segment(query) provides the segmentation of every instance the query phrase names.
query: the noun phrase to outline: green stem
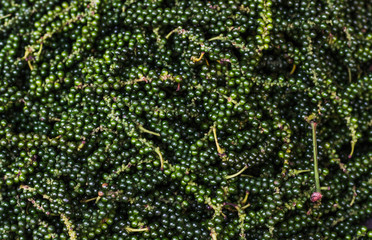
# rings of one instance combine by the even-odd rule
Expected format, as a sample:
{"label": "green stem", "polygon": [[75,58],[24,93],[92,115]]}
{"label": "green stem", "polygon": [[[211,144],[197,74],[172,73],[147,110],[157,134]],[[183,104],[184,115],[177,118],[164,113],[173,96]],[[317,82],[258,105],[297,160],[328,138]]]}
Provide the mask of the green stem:
{"label": "green stem", "polygon": [[212,239],[213,240],[217,240],[217,234],[214,228],[212,228],[211,231],[210,235]]}
{"label": "green stem", "polygon": [[165,38],[167,39],[175,32],[181,29],[180,28],[180,27],[177,28],[172,30],[172,31],[167,34]]}
{"label": "green stem", "polygon": [[240,171],[232,175],[229,175],[224,178],[228,179],[233,178],[239,175],[245,171],[248,167],[246,166],[244,166]]}
{"label": "green stem", "polygon": [[148,232],[149,230],[147,227],[143,228],[136,229],[129,227],[125,227],[125,229],[128,233],[135,232]]}
{"label": "green stem", "polygon": [[240,208],[243,210],[247,208],[252,204],[248,203]]}
{"label": "green stem", "polygon": [[348,157],[349,158],[351,158],[354,152],[355,146],[355,145],[357,141],[356,139],[352,139],[351,144],[351,151]]}
{"label": "green stem", "polygon": [[208,41],[223,40],[227,39],[221,34],[221,35],[208,39]]}
{"label": "green stem", "polygon": [[291,75],[295,72],[296,68],[296,64],[293,64],[292,71],[291,69],[290,75]]}
{"label": "green stem", "polygon": [[0,16],[0,19],[3,19],[11,16],[11,14],[6,14],[8,15]]}
{"label": "green stem", "polygon": [[164,160],[159,147],[158,147],[154,149],[156,150],[155,151],[158,155],[160,160],[161,166],[161,170],[163,170],[164,166]]}
{"label": "green stem", "polygon": [[316,192],[322,193],[321,192],[321,191],[319,179],[318,165],[317,152],[316,132],[316,125],[318,125],[314,122],[311,122],[312,129],[313,141],[313,149],[314,167],[315,180],[316,188]]}
{"label": "green stem", "polygon": [[88,199],[84,200],[79,201],[85,203],[98,199],[97,198],[99,197],[96,197]]}
{"label": "green stem", "polygon": [[212,128],[214,138],[218,154],[222,156],[224,153],[225,152],[223,148],[221,148],[218,142],[217,134],[216,130],[216,126],[214,125]]}
{"label": "green stem", "polygon": [[70,220],[64,213],[61,213],[60,216],[63,221],[68,232],[68,234],[71,240],[76,240],[77,238],[77,233],[74,231],[72,222]]}
{"label": "green stem", "polygon": [[249,194],[249,190],[248,192],[247,190],[244,198],[241,202],[242,206],[243,205],[247,202]]}
{"label": "green stem", "polygon": [[140,125],[138,125],[138,127],[140,130],[141,131],[145,133],[152,134],[150,135],[160,136],[160,134],[146,129]]}
{"label": "green stem", "polygon": [[308,169],[304,170],[295,170],[295,173],[296,175],[307,172],[310,172],[310,170]]}

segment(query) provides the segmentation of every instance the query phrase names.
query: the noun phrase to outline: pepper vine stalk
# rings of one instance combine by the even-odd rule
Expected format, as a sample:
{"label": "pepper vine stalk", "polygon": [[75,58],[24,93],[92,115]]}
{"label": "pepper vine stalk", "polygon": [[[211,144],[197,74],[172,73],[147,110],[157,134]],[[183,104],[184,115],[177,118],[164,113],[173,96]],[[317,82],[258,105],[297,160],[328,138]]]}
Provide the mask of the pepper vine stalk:
{"label": "pepper vine stalk", "polygon": [[246,164],[240,171],[234,174],[225,176],[225,179],[230,179],[235,177],[239,175],[245,171],[248,167]]}
{"label": "pepper vine stalk", "polygon": [[310,122],[312,129],[313,148],[314,167],[315,185],[316,190],[311,196],[311,201],[315,202],[319,200],[321,200],[322,196],[321,194],[321,190],[319,178],[318,164],[317,153],[316,131],[316,129],[317,123],[313,121]]}
{"label": "pepper vine stalk", "polygon": [[216,126],[216,124],[215,124],[212,127],[211,126],[212,130],[216,146],[218,154],[222,159],[223,161],[227,160],[227,156],[224,149],[220,147],[219,143],[218,142]]}
{"label": "pepper vine stalk", "polygon": [[137,229],[129,227],[125,227],[125,229],[128,233],[137,232],[148,232],[149,230],[149,228],[147,227]]}
{"label": "pepper vine stalk", "polygon": [[293,64],[292,71],[291,69],[290,75],[291,75],[295,72],[296,68],[296,64]]}
{"label": "pepper vine stalk", "polygon": [[211,228],[211,232],[210,235],[212,239],[213,240],[217,240],[217,233],[214,228]]}
{"label": "pepper vine stalk", "polygon": [[158,147],[154,149],[156,150],[155,151],[158,155],[160,160],[161,168],[160,168],[163,172],[164,166],[164,160],[159,147]]}

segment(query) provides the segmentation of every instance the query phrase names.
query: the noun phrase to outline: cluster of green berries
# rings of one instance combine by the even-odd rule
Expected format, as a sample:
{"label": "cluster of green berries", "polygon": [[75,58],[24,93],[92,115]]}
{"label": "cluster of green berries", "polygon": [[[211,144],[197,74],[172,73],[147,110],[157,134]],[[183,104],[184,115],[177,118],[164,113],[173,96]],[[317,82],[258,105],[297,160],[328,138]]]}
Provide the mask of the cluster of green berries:
{"label": "cluster of green berries", "polygon": [[209,1],[119,0],[0,0],[0,239],[140,240],[145,239],[173,240],[294,239],[372,239],[372,228],[369,223],[372,216],[372,3],[368,1],[316,0],[213,0]]}

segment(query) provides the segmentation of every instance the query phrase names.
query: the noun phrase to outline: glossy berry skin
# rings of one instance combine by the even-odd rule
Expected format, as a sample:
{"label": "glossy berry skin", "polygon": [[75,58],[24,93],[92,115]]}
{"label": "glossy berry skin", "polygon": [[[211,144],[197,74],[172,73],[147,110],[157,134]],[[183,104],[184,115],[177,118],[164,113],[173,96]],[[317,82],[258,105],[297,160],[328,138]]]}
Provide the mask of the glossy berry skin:
{"label": "glossy berry skin", "polygon": [[372,212],[372,150],[371,112],[372,76],[372,5],[367,1],[316,1],[244,0],[190,1],[48,0],[0,1],[0,239],[290,239],[366,239],[371,237],[369,222]]}

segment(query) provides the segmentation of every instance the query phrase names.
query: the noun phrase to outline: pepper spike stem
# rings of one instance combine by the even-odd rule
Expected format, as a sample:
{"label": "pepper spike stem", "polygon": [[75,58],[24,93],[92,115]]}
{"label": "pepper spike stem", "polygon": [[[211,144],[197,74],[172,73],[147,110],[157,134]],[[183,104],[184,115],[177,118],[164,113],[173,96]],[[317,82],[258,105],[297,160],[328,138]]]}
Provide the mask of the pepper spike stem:
{"label": "pepper spike stem", "polygon": [[225,38],[222,34],[221,35],[208,39],[208,41],[220,40],[224,40]]}
{"label": "pepper spike stem", "polygon": [[160,148],[158,147],[154,149],[156,150],[155,151],[158,155],[160,159],[161,165],[161,170],[165,169],[164,168],[164,160],[162,155],[160,151]]}
{"label": "pepper spike stem", "polygon": [[168,39],[172,34],[180,29],[180,27],[179,27],[175,29],[174,29],[170,32],[167,34],[165,38]]}
{"label": "pepper spike stem", "polygon": [[86,203],[97,199],[97,197],[93,197],[95,198],[92,198],[80,201]]}
{"label": "pepper spike stem", "polygon": [[348,70],[349,83],[353,82],[352,81],[352,76],[350,68],[349,67],[347,68]]}
{"label": "pepper spike stem", "polygon": [[43,43],[40,43],[39,51],[37,52],[36,57],[38,58],[40,55],[43,47]]}
{"label": "pepper spike stem", "polygon": [[291,75],[295,72],[296,68],[296,64],[293,64],[292,71],[291,69],[290,75]]}
{"label": "pepper spike stem", "polygon": [[212,228],[211,231],[210,235],[212,238],[212,240],[217,240],[217,234],[214,228]]}
{"label": "pepper spike stem", "polygon": [[302,173],[308,172],[312,171],[309,169],[303,170],[299,170],[295,169],[294,171],[293,169],[292,175],[295,176],[296,176]]}
{"label": "pepper spike stem", "polygon": [[86,142],[85,141],[81,141],[83,142],[79,145],[77,150],[80,151],[81,151],[81,150],[84,146]]}
{"label": "pepper spike stem", "polygon": [[351,143],[351,151],[349,155],[348,154],[348,158],[351,158],[354,152],[356,141],[357,140],[352,140]]}
{"label": "pepper spike stem", "polygon": [[60,216],[63,221],[64,224],[68,232],[68,236],[69,235],[71,240],[76,240],[77,238],[77,234],[74,230],[72,226],[72,224],[69,218],[63,213],[61,213]]}
{"label": "pepper spike stem", "polygon": [[140,130],[141,131],[145,133],[152,134],[150,135],[160,136],[160,134],[146,129],[141,125],[138,125],[138,127]]}
{"label": "pepper spike stem", "polygon": [[200,58],[196,58],[195,56],[193,56],[189,59],[193,61],[193,62],[197,62],[201,60],[203,57],[205,53],[206,52],[202,52],[200,56],[198,57]]}
{"label": "pepper spike stem", "polygon": [[313,149],[314,167],[315,182],[316,186],[316,192],[321,193],[321,191],[319,179],[318,164],[317,153],[317,149],[316,132],[316,125],[318,124],[312,121],[311,123],[313,139]]}
{"label": "pepper spike stem", "polygon": [[23,57],[22,58],[22,59],[27,60],[27,58],[30,53],[30,52],[29,48],[26,47],[25,53]]}
{"label": "pepper spike stem", "polygon": [[125,229],[128,233],[137,232],[145,232],[149,231],[149,228],[148,227],[142,228],[137,229],[129,227],[125,227]]}
{"label": "pepper spike stem", "polygon": [[353,189],[353,196],[351,201],[349,205],[351,207],[354,203],[357,195],[356,191],[356,187],[354,185],[352,191]]}
{"label": "pepper spike stem", "polygon": [[234,174],[226,176],[226,177],[224,178],[229,179],[233,178],[239,175],[245,171],[248,167],[245,165],[240,171]]}
{"label": "pepper spike stem", "polygon": [[242,211],[243,210],[247,208],[251,206],[250,205],[252,204],[248,203],[246,205],[241,207]]}
{"label": "pepper spike stem", "polygon": [[221,148],[218,142],[216,128],[215,124],[213,127],[212,125],[212,129],[213,133],[216,146],[218,154],[221,155],[223,155],[225,151],[223,150],[225,149]]}
{"label": "pepper spike stem", "polygon": [[205,59],[207,66],[209,66],[209,63],[207,59]]}
{"label": "pepper spike stem", "polygon": [[31,71],[34,69],[30,61],[32,60],[27,61],[27,62]]}
{"label": "pepper spike stem", "polygon": [[242,205],[244,205],[247,201],[249,195],[249,191],[248,192],[247,190],[244,198],[241,202]]}
{"label": "pepper spike stem", "polygon": [[299,174],[306,172],[310,172],[310,170],[308,169],[306,170],[297,170],[295,171],[296,175]]}
{"label": "pepper spike stem", "polygon": [[6,14],[8,15],[0,16],[0,19],[3,19],[11,16],[13,14]]}

